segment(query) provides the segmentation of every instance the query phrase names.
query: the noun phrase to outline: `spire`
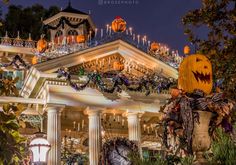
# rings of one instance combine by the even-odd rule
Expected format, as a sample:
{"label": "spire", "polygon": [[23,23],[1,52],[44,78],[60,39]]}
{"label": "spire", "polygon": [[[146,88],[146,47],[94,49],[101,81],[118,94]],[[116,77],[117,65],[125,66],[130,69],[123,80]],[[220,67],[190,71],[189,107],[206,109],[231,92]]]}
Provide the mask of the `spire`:
{"label": "spire", "polygon": [[71,7],[71,0],[69,0],[68,3],[68,7]]}

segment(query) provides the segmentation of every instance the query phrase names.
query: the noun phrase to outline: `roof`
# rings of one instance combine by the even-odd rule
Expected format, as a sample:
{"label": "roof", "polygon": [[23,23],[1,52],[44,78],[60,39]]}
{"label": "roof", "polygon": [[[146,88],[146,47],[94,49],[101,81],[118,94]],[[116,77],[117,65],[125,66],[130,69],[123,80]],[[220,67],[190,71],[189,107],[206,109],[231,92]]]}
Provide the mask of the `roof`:
{"label": "roof", "polygon": [[69,0],[68,6],[60,12],[74,13],[77,14],[81,14],[88,15],[88,14],[73,8],[72,9],[71,3]]}

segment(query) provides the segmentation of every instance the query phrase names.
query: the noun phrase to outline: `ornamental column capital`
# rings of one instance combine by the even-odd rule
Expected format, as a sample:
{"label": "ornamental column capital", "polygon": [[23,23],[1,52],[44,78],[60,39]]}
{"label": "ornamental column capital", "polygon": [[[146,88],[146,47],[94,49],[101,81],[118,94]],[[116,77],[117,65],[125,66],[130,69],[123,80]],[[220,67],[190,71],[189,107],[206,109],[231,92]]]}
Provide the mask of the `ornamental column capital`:
{"label": "ornamental column capital", "polygon": [[90,116],[97,116],[101,114],[104,108],[96,107],[88,107],[84,110],[84,114]]}
{"label": "ornamental column capital", "polygon": [[46,104],[45,109],[48,113],[49,110],[53,110],[61,112],[64,110],[65,106],[64,104]]}

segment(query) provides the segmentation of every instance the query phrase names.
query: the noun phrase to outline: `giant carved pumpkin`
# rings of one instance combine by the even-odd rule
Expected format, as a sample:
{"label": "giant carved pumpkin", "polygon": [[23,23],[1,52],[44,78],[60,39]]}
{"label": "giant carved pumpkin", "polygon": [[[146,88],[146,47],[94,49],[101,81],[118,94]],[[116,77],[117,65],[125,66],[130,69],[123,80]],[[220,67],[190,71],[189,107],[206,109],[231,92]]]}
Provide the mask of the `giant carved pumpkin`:
{"label": "giant carved pumpkin", "polygon": [[41,38],[37,43],[37,51],[40,53],[46,52],[45,51],[47,48],[47,41],[45,39]]}
{"label": "giant carved pumpkin", "polygon": [[181,89],[186,92],[193,92],[194,89],[199,89],[203,91],[207,94],[211,93],[213,84],[212,79],[212,67],[211,63],[207,57],[203,55],[199,54],[195,54],[187,57],[183,60],[179,67],[179,73],[178,84],[178,88]]}
{"label": "giant carved pumpkin", "polygon": [[120,17],[118,15],[112,23],[112,27],[111,25],[113,31],[116,32],[124,32],[126,29],[126,22]]}

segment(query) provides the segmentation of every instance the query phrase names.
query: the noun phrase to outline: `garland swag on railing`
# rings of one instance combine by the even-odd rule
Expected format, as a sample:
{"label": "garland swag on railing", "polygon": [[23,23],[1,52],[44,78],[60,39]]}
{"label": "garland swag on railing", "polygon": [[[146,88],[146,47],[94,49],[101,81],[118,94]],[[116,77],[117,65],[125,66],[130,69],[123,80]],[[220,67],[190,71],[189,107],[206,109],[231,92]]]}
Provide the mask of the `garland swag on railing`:
{"label": "garland swag on railing", "polygon": [[[28,69],[30,68],[30,65],[26,64],[26,63],[19,55],[15,55],[11,62],[6,64],[2,64],[1,62],[0,67],[7,67],[12,66],[12,65],[16,67],[16,69],[20,69],[21,66],[23,66],[23,68]],[[18,62],[21,64],[16,63]]]}
{"label": "garland swag on railing", "polygon": [[[124,85],[128,91],[138,91],[142,92],[144,88],[146,96],[148,96],[149,95],[151,91],[149,90],[157,91],[155,92],[160,93],[164,90],[168,90],[174,83],[174,79],[168,78],[161,77],[155,74],[149,77],[145,76],[135,83],[133,83],[124,75],[120,73],[116,75],[112,78],[112,85],[109,89],[102,79],[102,77],[99,73],[95,72],[86,74],[88,79],[85,84],[79,85],[71,80],[71,75],[65,68],[62,68],[58,69],[58,78],[64,77],[69,84],[72,88],[78,91],[85,89],[90,82],[92,82],[103,92],[109,93],[113,93],[116,91],[120,93],[121,91],[122,93],[122,86]],[[131,87],[133,86],[138,86],[136,87]]]}

